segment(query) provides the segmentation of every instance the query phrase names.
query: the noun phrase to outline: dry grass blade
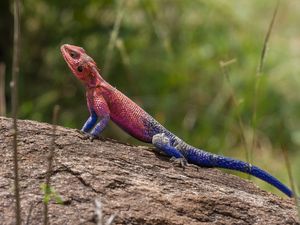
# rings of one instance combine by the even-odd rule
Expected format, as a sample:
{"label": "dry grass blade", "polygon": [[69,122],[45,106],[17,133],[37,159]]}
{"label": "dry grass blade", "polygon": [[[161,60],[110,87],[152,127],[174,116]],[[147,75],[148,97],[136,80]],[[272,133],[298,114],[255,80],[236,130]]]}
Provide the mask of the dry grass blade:
{"label": "dry grass blade", "polygon": [[[151,7],[153,9],[149,9],[146,5],[147,5],[147,1],[143,1],[140,1],[143,7],[147,18],[151,27],[162,45],[162,46],[169,57],[173,57],[173,50],[171,45],[171,41],[168,32],[168,27],[159,21],[157,20],[158,14],[159,12],[155,9]],[[153,5],[155,5],[160,2],[158,1],[148,1],[149,2],[153,3]],[[160,6],[156,7],[159,8],[159,7]]]}
{"label": "dry grass blade", "polygon": [[102,225],[102,217],[103,219],[102,210],[102,204],[100,200],[97,199],[96,198],[94,203],[95,205],[95,213],[97,220],[96,218],[97,224],[98,225]]}
{"label": "dry grass blade", "polygon": [[[103,210],[101,201],[99,199],[95,199],[95,203],[94,201],[95,207],[95,211],[96,221],[97,225],[104,225],[103,220],[103,213],[102,209]],[[114,214],[109,217],[109,218],[105,223],[105,225],[111,225],[113,222],[116,215],[117,214]]]}
{"label": "dry grass blade", "polygon": [[116,216],[116,214],[113,214],[113,216],[112,214],[106,222],[105,225],[111,225],[113,222]]}
{"label": "dry grass blade", "polygon": [[289,156],[288,158],[288,153],[285,147],[282,147],[282,150],[284,157],[287,170],[290,183],[291,187],[291,188],[294,194],[293,198],[295,203],[296,208],[297,206],[298,217],[300,220],[300,206],[298,197],[295,183],[291,170]]}
{"label": "dry grass blade", "polygon": [[[56,126],[58,119],[59,107],[60,106],[56,105],[53,110],[53,117],[52,122],[53,126],[52,131],[52,136],[51,143],[50,152],[48,156],[48,166],[46,178],[45,194],[48,195],[50,195],[50,182],[52,171],[52,167],[54,155],[55,145],[55,140]],[[44,201],[44,225],[48,225],[49,221],[48,220],[48,202]]]}
{"label": "dry grass blade", "polygon": [[0,116],[5,116],[6,114],[6,108],[5,91],[5,65],[4,63],[0,63]]}
{"label": "dry grass blade", "polygon": [[[274,26],[275,18],[276,18],[279,6],[279,0],[278,0],[275,7],[270,24],[269,25],[264,41],[263,46],[261,53],[256,75],[255,77],[254,92],[253,114],[252,121],[253,132],[252,137],[252,148],[251,146],[252,151],[250,152],[254,152],[253,151],[256,146],[256,140],[257,120],[257,102],[258,94],[260,83],[260,77],[262,73],[264,63],[266,54],[267,47],[268,45],[272,30]],[[252,158],[252,155],[250,155],[250,158]]]}
{"label": "dry grass blade", "polygon": [[27,218],[25,224],[26,225],[30,225],[31,224],[30,219],[31,221],[31,216],[34,208],[40,203],[38,202],[33,202],[35,203],[31,203],[31,204],[28,211]]}
{"label": "dry grass blade", "polygon": [[133,74],[131,68],[130,63],[130,59],[127,51],[123,41],[121,38],[118,38],[116,41],[116,48],[119,50],[122,61],[126,69],[126,73],[125,74],[128,80],[130,87],[133,88],[133,92],[135,96],[137,96],[139,92],[140,93],[138,84],[137,86],[133,76],[131,75]]}
{"label": "dry grass blade", "polygon": [[130,60],[128,54],[124,45],[124,43],[122,39],[120,38],[119,37],[116,41],[116,46],[119,51],[120,51],[122,62],[123,62],[125,66],[129,68],[130,66]]}
{"label": "dry grass blade", "polygon": [[261,53],[261,55],[258,68],[257,75],[260,75],[262,73],[265,57],[268,44],[271,34],[272,30],[274,26],[275,19],[277,15],[279,6],[279,0],[278,0],[273,13],[271,21],[269,26],[264,40],[263,47]]}
{"label": "dry grass blade", "polygon": [[20,205],[21,205],[20,201],[19,178],[18,159],[17,140],[18,127],[17,126],[18,102],[18,78],[19,72],[20,50],[20,0],[14,0],[14,27],[13,54],[12,77],[11,87],[12,91],[12,106],[13,128],[13,150],[14,172],[14,183],[15,201],[16,205],[15,208],[16,224],[19,225],[21,224],[21,209]]}
{"label": "dry grass blade", "polygon": [[[246,161],[251,164],[250,155],[250,151],[247,144],[245,133],[244,124],[241,118],[240,111],[239,113],[238,107],[239,109],[239,104],[237,100],[236,95],[231,85],[230,78],[226,68],[227,67],[232,64],[236,62],[236,59],[232,59],[228,61],[220,61],[220,65],[222,72],[228,83],[230,88],[230,95],[233,101],[233,104],[237,111],[236,115],[237,117],[239,127],[241,139],[245,150]],[[251,179],[251,177],[249,174],[248,178]]]}
{"label": "dry grass blade", "polygon": [[103,75],[106,76],[108,75],[110,69],[113,52],[114,47],[115,47],[119,32],[119,31],[124,14],[125,5],[125,1],[123,0],[121,0],[118,6],[116,19],[115,20],[113,29],[111,33],[107,51],[105,59],[104,67],[103,71]]}

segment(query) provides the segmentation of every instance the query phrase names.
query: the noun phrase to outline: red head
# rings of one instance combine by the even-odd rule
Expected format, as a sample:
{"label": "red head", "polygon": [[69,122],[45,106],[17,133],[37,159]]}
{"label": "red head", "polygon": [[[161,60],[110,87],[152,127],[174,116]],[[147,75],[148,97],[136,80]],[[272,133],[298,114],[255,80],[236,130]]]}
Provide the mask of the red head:
{"label": "red head", "polygon": [[97,66],[93,59],[87,55],[84,49],[80,47],[72,45],[66,44],[65,44],[61,46],[61,52],[63,56],[69,67],[73,73],[79,80],[83,81],[86,86],[89,87],[94,87],[99,85],[102,80],[103,80],[98,71]]}

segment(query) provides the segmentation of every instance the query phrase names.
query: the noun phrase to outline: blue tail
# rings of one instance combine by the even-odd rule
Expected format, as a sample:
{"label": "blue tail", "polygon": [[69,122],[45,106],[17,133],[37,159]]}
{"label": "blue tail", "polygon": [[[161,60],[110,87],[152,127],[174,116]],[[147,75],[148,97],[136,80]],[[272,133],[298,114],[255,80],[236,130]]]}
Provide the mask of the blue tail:
{"label": "blue tail", "polygon": [[261,179],[274,186],[284,193],[289,197],[293,197],[293,193],[288,187],[283,184],[277,179],[265,171],[257,167],[245,162],[227,157],[225,157],[210,153],[194,148],[195,149],[190,149],[184,154],[188,161],[190,163],[206,167],[215,167],[228,169],[243,172],[254,176]]}

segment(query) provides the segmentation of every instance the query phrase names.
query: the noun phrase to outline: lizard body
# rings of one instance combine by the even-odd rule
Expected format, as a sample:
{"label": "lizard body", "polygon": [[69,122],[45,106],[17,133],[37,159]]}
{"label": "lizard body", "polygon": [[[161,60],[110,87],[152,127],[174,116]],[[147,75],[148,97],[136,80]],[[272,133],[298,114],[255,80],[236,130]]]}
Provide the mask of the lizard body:
{"label": "lizard body", "polygon": [[102,78],[96,64],[92,58],[87,55],[83,48],[66,44],[61,46],[61,51],[63,56],[69,67],[75,76],[84,83],[86,90],[87,103],[90,114],[90,116],[82,128],[82,131],[90,134],[93,138],[97,138],[106,126],[110,119],[125,131],[134,137],[144,142],[151,143],[169,156],[184,160],[193,164],[204,167],[216,167],[239,171],[252,175],[261,179],[274,186],[291,198],[294,193],[277,179],[265,171],[257,167],[245,162],[231,158],[213,154],[189,145],[165,128],[157,121],[134,102],[117,89],[113,87]]}

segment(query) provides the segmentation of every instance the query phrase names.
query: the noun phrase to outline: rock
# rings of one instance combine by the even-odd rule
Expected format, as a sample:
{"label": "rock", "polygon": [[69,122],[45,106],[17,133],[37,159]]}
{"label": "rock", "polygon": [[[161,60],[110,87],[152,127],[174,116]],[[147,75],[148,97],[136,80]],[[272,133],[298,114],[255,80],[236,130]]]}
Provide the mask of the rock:
{"label": "rock", "polygon": [[[53,198],[49,204],[49,216],[50,224],[96,224],[94,200],[99,198],[102,204],[104,220],[115,214],[114,224],[145,224],[149,225],[210,224],[299,224],[295,207],[291,199],[283,199],[274,195],[261,190],[250,182],[216,169],[201,168],[194,166],[189,166],[184,169],[172,164],[168,158],[155,152],[153,148],[141,146],[133,146],[106,139],[90,141],[84,140],[82,135],[72,129],[63,128],[58,126],[55,138],[55,151],[51,181],[51,186],[62,198],[64,204],[58,204]],[[18,142],[21,203],[23,224],[28,220],[30,224],[43,224],[43,194],[40,187],[45,181],[48,163],[47,159],[51,146],[52,126],[48,124],[25,120],[18,120],[19,131]],[[13,172],[11,119],[0,117],[0,224],[15,224],[13,186]]]}

